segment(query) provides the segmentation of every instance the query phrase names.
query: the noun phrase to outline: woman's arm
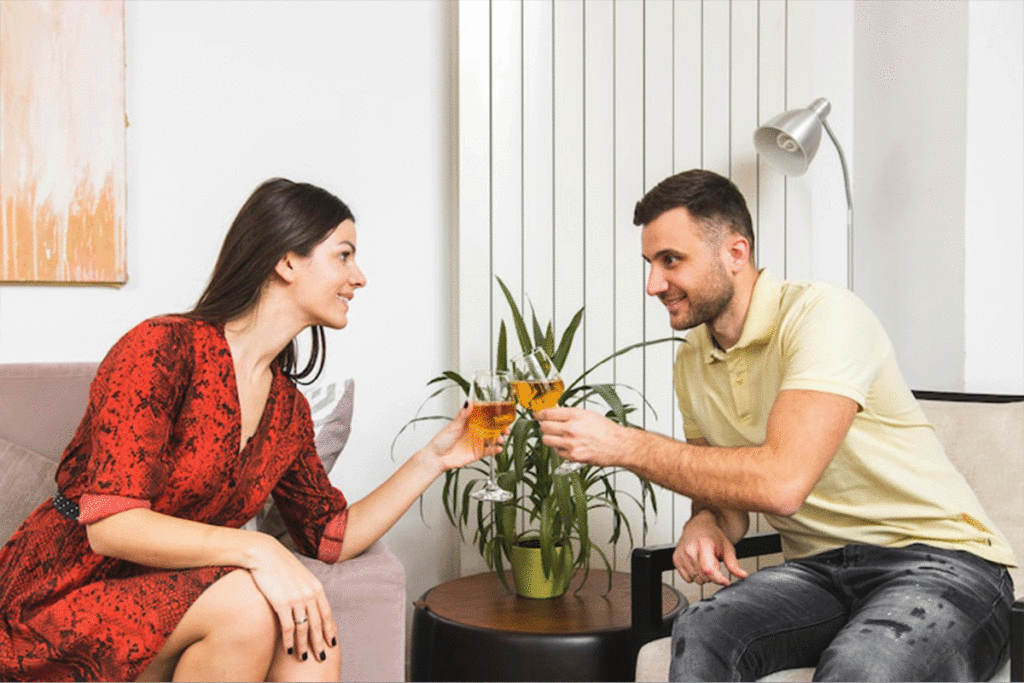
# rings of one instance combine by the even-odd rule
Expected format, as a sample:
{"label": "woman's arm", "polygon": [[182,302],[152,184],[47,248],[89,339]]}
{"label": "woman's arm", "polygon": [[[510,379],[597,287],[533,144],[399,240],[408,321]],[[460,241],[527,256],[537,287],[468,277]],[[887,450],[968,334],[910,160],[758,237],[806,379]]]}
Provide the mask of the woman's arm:
{"label": "woman's arm", "polygon": [[[470,463],[482,457],[475,452],[466,426],[470,409],[464,407],[448,426],[441,430],[428,445],[416,453],[382,484],[364,498],[350,505],[340,562],[361,553],[390,529],[424,491],[444,472]],[[483,455],[492,455],[500,450],[501,446],[494,446]]]}
{"label": "woman's arm", "polygon": [[336,642],[338,631],[333,619],[329,602],[319,581],[297,558],[274,538],[259,532],[215,526],[178,518],[141,508],[120,512],[87,525],[86,532],[92,549],[99,554],[147,566],[165,569],[179,569],[208,566],[235,566],[248,570],[257,586],[279,618],[285,643],[292,642],[297,657],[308,650],[299,642],[296,621],[304,615],[309,621],[308,637],[314,652],[323,652],[327,645]]}

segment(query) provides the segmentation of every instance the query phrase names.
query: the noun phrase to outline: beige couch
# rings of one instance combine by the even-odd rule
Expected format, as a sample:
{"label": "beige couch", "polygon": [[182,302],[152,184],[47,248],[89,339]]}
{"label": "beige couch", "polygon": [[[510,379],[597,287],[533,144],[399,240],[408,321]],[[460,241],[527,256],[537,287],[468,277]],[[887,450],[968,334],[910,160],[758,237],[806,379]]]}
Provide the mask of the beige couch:
{"label": "beige couch", "polygon": [[[5,499],[0,514],[0,542],[5,542],[34,508],[55,492],[54,473],[62,453],[85,411],[88,388],[96,369],[96,363],[0,364],[0,491]],[[333,566],[300,555],[301,561],[318,577],[327,592],[340,633],[339,639],[342,650],[342,681],[399,681],[405,678],[405,653],[406,595],[404,570],[394,555],[379,542],[357,558]],[[319,433],[332,432],[335,438],[318,439],[317,448],[323,458],[337,458],[345,439],[338,439],[339,432],[347,436],[348,423],[327,423]],[[344,412],[341,400],[331,415],[343,421],[351,417],[351,384],[344,397],[349,398],[349,410]],[[260,515],[262,530],[277,534],[279,530],[271,527],[273,515]]]}
{"label": "beige couch", "polygon": [[[935,428],[950,458],[971,485],[989,516],[1010,541],[1018,561],[1024,564],[1024,397],[915,392],[926,415]],[[655,629],[662,627],[652,615],[660,614],[659,605],[655,605],[635,621],[634,627],[652,633],[650,639],[638,634],[640,642],[649,641],[639,649],[636,667],[636,681],[667,681],[670,655],[670,638],[658,638]],[[672,570],[672,546],[635,549],[633,559],[634,603],[644,605],[650,602],[648,595],[656,595],[649,587],[657,584],[662,572]],[[1013,657],[992,680],[1024,680],[1024,567],[1010,569],[1018,599],[1014,606],[1011,650]],[[750,557],[772,553],[778,562],[781,558],[777,533],[741,540],[749,550],[737,546],[738,555]],[[805,668],[780,671],[760,680],[773,681],[811,681],[814,669]]]}

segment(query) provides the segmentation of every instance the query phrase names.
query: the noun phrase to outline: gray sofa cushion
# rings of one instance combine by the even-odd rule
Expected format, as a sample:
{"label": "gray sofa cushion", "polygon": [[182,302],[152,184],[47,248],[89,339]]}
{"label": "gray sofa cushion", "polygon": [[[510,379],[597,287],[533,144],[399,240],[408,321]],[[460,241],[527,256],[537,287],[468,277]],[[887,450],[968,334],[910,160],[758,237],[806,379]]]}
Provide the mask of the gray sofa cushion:
{"label": "gray sofa cushion", "polygon": [[21,525],[29,514],[56,491],[54,476],[58,464],[56,460],[0,438],[0,490],[4,495],[4,501],[0,515],[0,544],[5,543]]}

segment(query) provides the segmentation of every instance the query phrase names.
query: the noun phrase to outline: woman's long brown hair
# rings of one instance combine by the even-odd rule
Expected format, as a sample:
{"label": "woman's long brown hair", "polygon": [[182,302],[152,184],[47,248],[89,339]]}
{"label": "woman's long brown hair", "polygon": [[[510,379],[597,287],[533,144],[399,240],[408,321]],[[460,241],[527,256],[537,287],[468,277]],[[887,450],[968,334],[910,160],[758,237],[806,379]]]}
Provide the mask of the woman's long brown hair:
{"label": "woman's long brown hair", "polygon": [[[275,178],[262,183],[246,201],[235,218],[226,236],[209,282],[194,308],[184,315],[194,319],[224,324],[249,312],[258,302],[263,286],[271,276],[277,263],[289,252],[305,257],[344,220],[354,220],[354,216],[346,205],[330,192],[310,184]],[[311,328],[312,342],[309,361],[302,370],[296,370],[297,356],[296,343],[293,339],[275,359],[282,372],[293,381],[308,384],[314,382],[322,371],[326,354],[324,331],[320,325]]]}

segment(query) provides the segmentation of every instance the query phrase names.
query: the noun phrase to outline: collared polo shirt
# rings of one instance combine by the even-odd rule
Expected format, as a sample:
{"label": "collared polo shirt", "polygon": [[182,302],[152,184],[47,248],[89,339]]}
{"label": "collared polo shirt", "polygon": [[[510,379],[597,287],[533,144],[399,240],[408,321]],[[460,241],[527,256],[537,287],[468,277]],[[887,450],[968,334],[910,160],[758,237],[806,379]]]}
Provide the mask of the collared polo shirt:
{"label": "collared polo shirt", "polygon": [[897,548],[915,543],[970,552],[994,562],[1010,566],[1016,564],[1009,544],[993,525],[965,480],[949,461],[935,433],[899,372],[891,342],[877,318],[851,291],[824,283],[781,281],[765,268],[757,279],[740,339],[731,349],[718,349],[705,324],[692,329],[679,350],[674,368],[674,382],[687,439],[702,438],[714,446],[737,447],[764,444],[769,413],[780,390],[810,390],[845,396],[855,401],[859,408],[844,441],[799,510],[790,517],[766,514],[769,523],[781,533],[784,557],[794,560],[856,542]]}

